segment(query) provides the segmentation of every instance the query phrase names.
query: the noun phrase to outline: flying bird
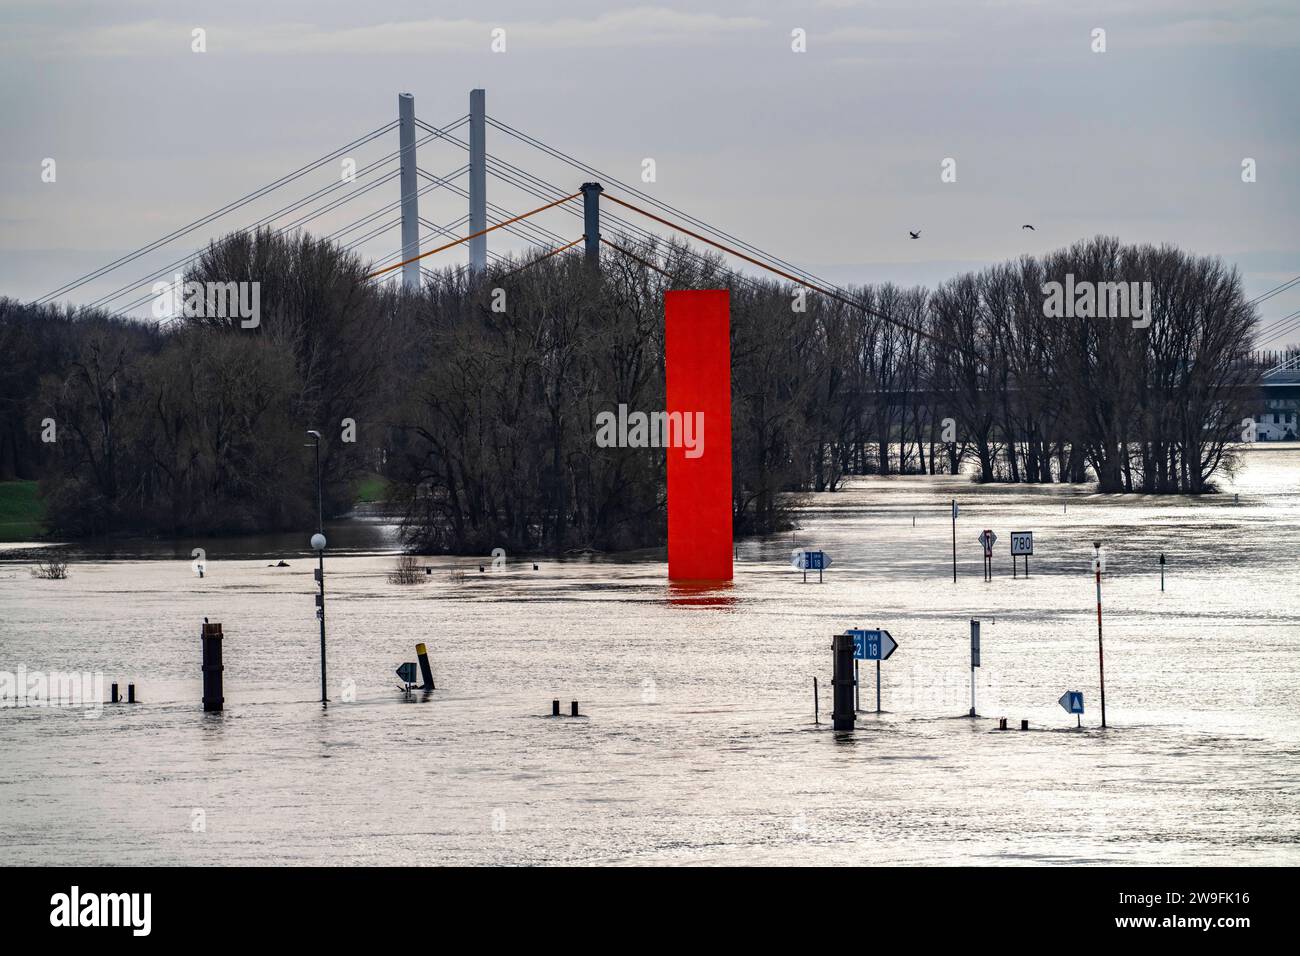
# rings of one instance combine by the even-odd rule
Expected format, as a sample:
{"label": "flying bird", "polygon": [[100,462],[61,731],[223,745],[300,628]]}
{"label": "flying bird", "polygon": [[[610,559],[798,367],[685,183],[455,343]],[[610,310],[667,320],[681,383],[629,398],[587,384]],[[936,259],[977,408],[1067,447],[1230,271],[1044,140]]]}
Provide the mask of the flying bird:
{"label": "flying bird", "polygon": [[920,238],[920,231],[909,231],[910,238],[915,240]]}
{"label": "flying bird", "polygon": [[1020,228],[1035,231],[1034,226],[1030,224],[1025,224]]}

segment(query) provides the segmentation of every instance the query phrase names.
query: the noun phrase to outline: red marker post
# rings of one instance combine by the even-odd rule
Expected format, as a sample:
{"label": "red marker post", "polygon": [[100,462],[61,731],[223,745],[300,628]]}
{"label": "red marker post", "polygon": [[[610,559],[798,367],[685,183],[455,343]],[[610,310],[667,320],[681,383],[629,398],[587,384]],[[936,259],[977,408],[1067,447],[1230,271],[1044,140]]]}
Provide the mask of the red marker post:
{"label": "red marker post", "polygon": [[1094,558],[1096,591],[1100,690],[1101,725],[1104,729],[1107,725],[1106,721],[1104,681],[1104,659],[1102,633],[1102,610],[1101,587],[1102,565],[1100,542],[1094,542]]}

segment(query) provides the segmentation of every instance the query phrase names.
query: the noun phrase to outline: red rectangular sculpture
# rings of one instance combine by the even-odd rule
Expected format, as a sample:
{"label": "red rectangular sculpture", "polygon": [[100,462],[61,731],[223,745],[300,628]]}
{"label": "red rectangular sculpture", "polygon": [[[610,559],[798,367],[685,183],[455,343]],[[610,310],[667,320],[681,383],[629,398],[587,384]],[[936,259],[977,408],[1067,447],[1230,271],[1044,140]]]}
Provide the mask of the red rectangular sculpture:
{"label": "red rectangular sculpture", "polygon": [[733,578],[731,391],[730,382],[729,291],[723,290],[665,292],[666,409],[670,423],[682,422],[687,442],[673,441],[667,451],[669,580],[725,581]]}

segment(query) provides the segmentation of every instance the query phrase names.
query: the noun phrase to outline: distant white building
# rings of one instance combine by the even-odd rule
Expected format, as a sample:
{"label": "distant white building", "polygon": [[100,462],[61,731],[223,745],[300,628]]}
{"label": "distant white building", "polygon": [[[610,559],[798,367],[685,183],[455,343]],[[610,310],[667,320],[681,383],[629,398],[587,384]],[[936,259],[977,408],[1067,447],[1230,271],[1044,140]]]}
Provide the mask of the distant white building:
{"label": "distant white building", "polygon": [[1256,416],[1256,441],[1295,441],[1300,434],[1300,399],[1272,399],[1264,401],[1264,409]]}

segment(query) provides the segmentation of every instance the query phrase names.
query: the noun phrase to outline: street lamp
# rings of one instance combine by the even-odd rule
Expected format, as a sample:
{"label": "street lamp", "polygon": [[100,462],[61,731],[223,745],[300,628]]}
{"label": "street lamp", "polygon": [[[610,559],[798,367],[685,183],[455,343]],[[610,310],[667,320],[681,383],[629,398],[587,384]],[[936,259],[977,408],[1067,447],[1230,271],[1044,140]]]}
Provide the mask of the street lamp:
{"label": "street lamp", "polygon": [[320,465],[320,451],[321,433],[315,430],[309,430],[305,433],[314,438],[316,473],[316,481],[318,512],[318,532],[323,532],[322,488],[321,484]]}
{"label": "street lamp", "polygon": [[323,532],[323,519],[322,490],[320,474],[320,452],[321,432],[309,429],[306,434],[313,437],[314,441],[316,465],[316,481],[318,512],[318,530],[310,539],[311,546],[318,554],[318,567],[315,573],[318,588],[316,613],[320,624],[320,659],[321,681],[321,703],[327,706],[326,647],[323,558],[327,542]]}
{"label": "street lamp", "polygon": [[1101,578],[1102,573],[1101,542],[1094,542],[1094,562],[1096,585],[1099,669],[1101,713],[1101,727],[1106,728],[1105,694],[1104,689],[1104,660],[1102,636]]}
{"label": "street lamp", "polygon": [[311,537],[311,547],[318,553],[318,567],[315,574],[318,585],[317,606],[317,616],[320,623],[320,658],[321,680],[321,700],[323,704],[328,704],[328,698],[326,692],[326,649],[323,558],[327,540],[324,535],[318,532]]}

